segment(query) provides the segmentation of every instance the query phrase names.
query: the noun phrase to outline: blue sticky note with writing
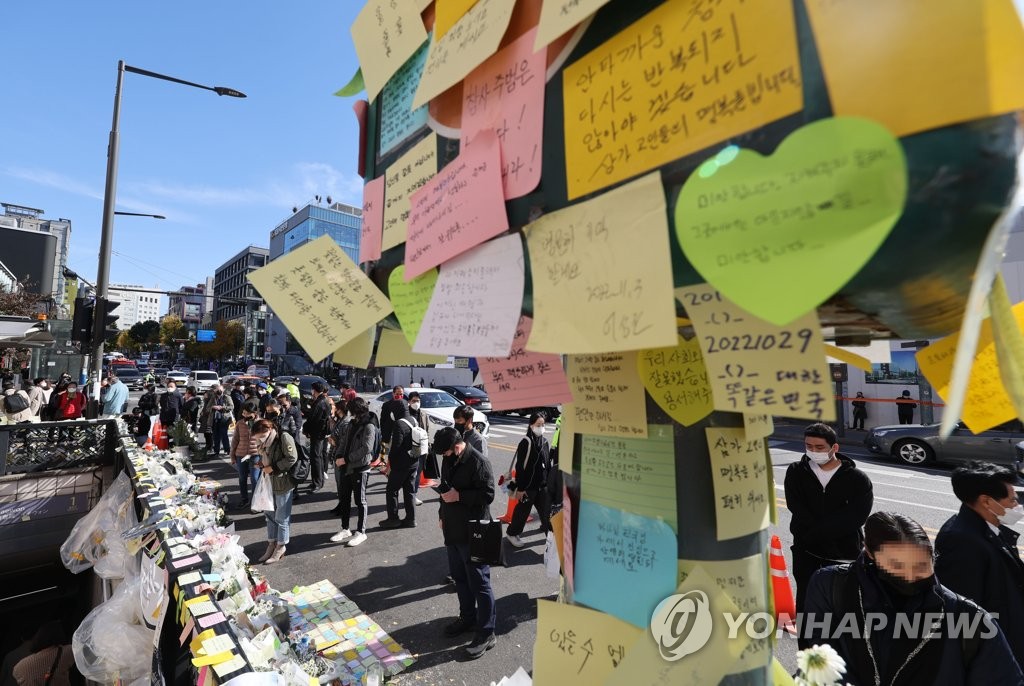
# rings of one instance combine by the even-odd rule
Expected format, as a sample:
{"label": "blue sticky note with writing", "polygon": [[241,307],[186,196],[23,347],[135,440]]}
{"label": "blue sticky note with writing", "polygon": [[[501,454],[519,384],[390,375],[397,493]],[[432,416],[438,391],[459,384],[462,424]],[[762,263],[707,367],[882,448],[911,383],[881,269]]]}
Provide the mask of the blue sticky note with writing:
{"label": "blue sticky note with writing", "polygon": [[646,628],[657,605],[675,592],[678,570],[678,548],[677,537],[671,526],[664,521],[603,506],[583,499],[580,508],[574,583],[574,601],[613,615],[638,627]]}
{"label": "blue sticky note with writing", "polygon": [[428,39],[389,80],[381,92],[381,109],[380,154],[385,154],[396,147],[426,125],[428,113],[427,103],[413,110],[412,104],[426,61],[430,41]]}
{"label": "blue sticky note with writing", "polygon": [[221,575],[216,573],[208,573],[202,575],[203,579],[209,582],[220,582],[222,579]]}

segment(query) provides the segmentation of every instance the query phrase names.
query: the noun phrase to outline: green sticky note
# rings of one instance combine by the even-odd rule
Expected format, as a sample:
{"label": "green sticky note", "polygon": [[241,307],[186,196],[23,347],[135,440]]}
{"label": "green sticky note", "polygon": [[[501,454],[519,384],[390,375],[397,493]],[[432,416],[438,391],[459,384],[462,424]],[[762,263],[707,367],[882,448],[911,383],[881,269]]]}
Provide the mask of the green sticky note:
{"label": "green sticky note", "polygon": [[334,94],[335,96],[344,97],[351,97],[366,89],[361,69],[359,67],[348,83]]}
{"label": "green sticky note", "polygon": [[410,346],[414,345],[434,290],[438,276],[438,269],[433,269],[407,282],[404,276],[404,266],[400,265],[392,271],[388,281],[389,297],[404,334]]}
{"label": "green sticky note", "polygon": [[816,307],[845,285],[876,252],[902,214],[908,187],[906,159],[899,141],[883,126],[867,119],[841,117],[819,120],[794,131],[768,156],[730,145],[702,164],[682,186],[675,208],[675,223],[678,242],[689,260],[708,283],[745,310],[776,325],[785,325]]}

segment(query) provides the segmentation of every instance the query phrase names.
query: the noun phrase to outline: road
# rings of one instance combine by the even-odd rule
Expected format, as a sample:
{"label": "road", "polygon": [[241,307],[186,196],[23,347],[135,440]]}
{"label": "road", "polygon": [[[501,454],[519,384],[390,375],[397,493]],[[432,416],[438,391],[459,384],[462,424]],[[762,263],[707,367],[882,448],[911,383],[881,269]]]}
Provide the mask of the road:
{"label": "road", "polygon": [[[328,541],[340,523],[327,512],[335,503],[332,474],[322,492],[302,498],[294,507],[292,540],[285,558],[278,565],[260,567],[275,588],[287,588],[329,578],[418,658],[417,664],[393,683],[422,685],[485,684],[511,674],[521,665],[530,668],[536,627],[536,599],[554,597],[559,583],[546,577],[542,567],[544,543],[535,522],[528,525],[524,537],[528,545],[518,552],[508,545],[509,567],[493,569],[492,579],[498,606],[498,645],[477,662],[457,662],[457,650],[463,643],[443,638],[441,628],[458,610],[453,588],[441,583],[447,572],[447,561],[435,521],[439,498],[431,489],[421,493],[417,529],[380,530],[377,523],[384,518],[384,477],[374,474],[368,487],[369,514],[367,543],[351,549]],[[863,434],[855,432],[841,443],[841,451],[855,460],[874,482],[875,510],[895,510],[913,518],[934,538],[941,524],[958,510],[959,504],[951,490],[948,468],[908,467],[868,453],[861,443]],[[803,455],[800,431],[781,427],[770,440],[780,521],[771,530],[780,536],[789,563],[789,514],[785,504],[783,485],[786,467]],[[495,476],[506,472],[518,441],[526,434],[525,417],[490,415],[489,459]],[[233,511],[236,530],[250,558],[258,558],[265,544],[263,516]],[[195,466],[197,473],[219,478],[232,498],[237,494],[237,483],[225,459]],[[795,640],[784,638],[777,644],[777,657],[790,672],[795,671]],[[496,517],[505,512],[507,498],[499,489],[492,510]],[[131,406],[135,406],[139,393],[132,393]]]}

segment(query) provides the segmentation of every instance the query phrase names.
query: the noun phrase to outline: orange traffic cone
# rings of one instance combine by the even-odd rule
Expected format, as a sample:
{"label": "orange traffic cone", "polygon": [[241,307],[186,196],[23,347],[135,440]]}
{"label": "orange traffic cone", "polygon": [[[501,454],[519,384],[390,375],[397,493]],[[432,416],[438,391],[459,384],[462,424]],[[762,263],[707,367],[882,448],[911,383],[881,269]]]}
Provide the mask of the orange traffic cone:
{"label": "orange traffic cone", "polygon": [[796,614],[795,601],[780,540],[777,535],[771,536],[770,565],[775,612],[778,626],[784,628],[787,632],[794,634],[796,630]]}
{"label": "orange traffic cone", "polygon": [[440,484],[440,480],[436,479],[428,479],[425,475],[424,471],[421,470],[420,474],[419,483],[419,487],[424,488],[431,488],[436,487]]}
{"label": "orange traffic cone", "polygon": [[153,431],[154,443],[158,449],[165,450],[169,449],[169,441],[167,433],[161,422],[157,422]]}
{"label": "orange traffic cone", "polygon": [[155,446],[153,442],[151,437],[148,436],[142,450],[151,451],[155,449]]}

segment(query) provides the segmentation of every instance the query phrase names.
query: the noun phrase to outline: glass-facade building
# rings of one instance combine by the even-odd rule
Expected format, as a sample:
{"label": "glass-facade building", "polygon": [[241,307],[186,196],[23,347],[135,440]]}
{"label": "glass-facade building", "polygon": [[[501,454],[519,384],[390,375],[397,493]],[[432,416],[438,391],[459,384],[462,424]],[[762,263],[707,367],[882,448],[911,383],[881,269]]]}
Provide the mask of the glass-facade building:
{"label": "glass-facade building", "polygon": [[[354,262],[358,264],[362,209],[341,203],[334,203],[327,207],[314,204],[307,205],[282,222],[271,232],[269,255],[271,261],[325,235],[329,235]],[[287,349],[287,329],[278,317],[271,317],[270,337],[267,343],[268,353],[281,353],[292,352]],[[293,344],[294,351],[302,350]]]}

